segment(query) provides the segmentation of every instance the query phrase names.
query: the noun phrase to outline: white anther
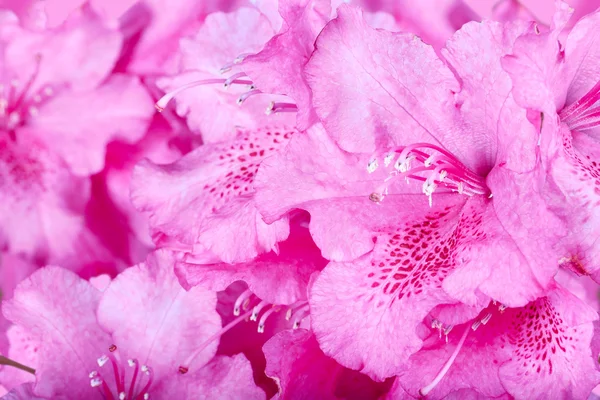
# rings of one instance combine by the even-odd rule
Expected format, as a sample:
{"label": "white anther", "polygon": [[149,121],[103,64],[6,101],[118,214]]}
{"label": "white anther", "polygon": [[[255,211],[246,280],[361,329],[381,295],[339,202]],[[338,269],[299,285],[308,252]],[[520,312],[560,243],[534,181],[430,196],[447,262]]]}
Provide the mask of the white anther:
{"label": "white anther", "polygon": [[447,176],[448,175],[447,171],[443,170],[441,170],[439,174],[439,178],[440,182],[444,181],[444,180]]}
{"label": "white anther", "polygon": [[393,152],[391,152],[386,155],[385,155],[384,159],[384,163],[385,167],[388,167],[393,159],[395,155],[395,153]]}
{"label": "white anther", "polygon": [[96,387],[100,386],[103,382],[102,379],[98,378],[95,378],[90,381],[91,388],[92,387]]}
{"label": "white anther", "polygon": [[474,331],[481,325],[481,321],[477,320],[479,321],[475,321],[472,326],[472,330]]}
{"label": "white anther", "polygon": [[125,400],[126,396],[125,392],[120,392],[119,395],[119,400]]}
{"label": "white anther", "polygon": [[291,318],[293,310],[292,308],[288,308],[288,310],[286,312],[285,318],[288,322]]}
{"label": "white anther", "polygon": [[143,372],[149,375],[149,369],[146,365],[142,365],[141,370]]}
{"label": "white anther", "polygon": [[35,117],[36,116],[39,114],[39,110],[35,107],[34,106],[30,106],[28,109],[28,111],[30,115]]}
{"label": "white anther", "polygon": [[92,371],[91,373],[90,371],[89,377],[90,379],[94,378],[98,376],[98,372],[96,371]]}
{"label": "white anther", "polygon": [[371,173],[375,171],[378,167],[379,166],[378,161],[376,158],[374,158],[370,160],[367,165],[367,169],[368,173]]}
{"label": "white anther", "polygon": [[136,364],[135,360],[131,359],[128,359],[127,362],[130,367],[134,367]]}
{"label": "white anther", "polygon": [[[447,337],[448,335],[452,330],[454,326],[455,325],[450,325],[444,329],[444,333]],[[446,339],[447,341],[447,338]]]}
{"label": "white anther", "polygon": [[412,155],[408,157],[403,159],[399,158],[396,162],[394,166],[397,171],[404,173],[406,172],[410,169],[411,165],[411,161],[416,158]]}
{"label": "white anther", "polygon": [[457,186],[457,190],[459,194],[463,194],[464,190],[464,185],[462,181],[460,182],[459,182]]}
{"label": "white anther", "polygon": [[143,400],[148,400],[149,398],[149,393],[145,393],[143,397],[145,399]]}
{"label": "white anther", "polygon": [[493,197],[493,193],[490,193],[488,197],[488,198],[492,198]]}
{"label": "white anther", "polygon": [[108,356],[104,355],[97,359],[98,366],[99,365],[101,367],[105,365],[109,360]]}
{"label": "white anther", "polygon": [[424,162],[425,167],[430,167],[433,162],[435,158],[434,155],[432,155],[428,157]]}
{"label": "white anther", "polygon": [[273,100],[268,106],[265,113],[267,114],[265,115],[270,115],[273,111],[275,103]]}
{"label": "white anther", "polygon": [[491,312],[490,314],[489,312],[481,321],[482,324],[485,325],[488,323],[492,316]]}
{"label": "white anther", "polygon": [[505,311],[507,307],[505,305],[501,304],[500,304],[498,308],[498,309],[500,312],[504,312]]}

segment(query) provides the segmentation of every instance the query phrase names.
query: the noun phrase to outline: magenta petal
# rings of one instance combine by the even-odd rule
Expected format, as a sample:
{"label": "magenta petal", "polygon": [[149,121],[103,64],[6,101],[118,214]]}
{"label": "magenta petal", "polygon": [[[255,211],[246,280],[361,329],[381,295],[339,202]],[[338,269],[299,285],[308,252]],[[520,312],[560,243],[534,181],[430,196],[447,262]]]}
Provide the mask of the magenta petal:
{"label": "magenta petal", "polygon": [[[149,256],[146,262],[127,269],[114,279],[103,295],[98,308],[98,320],[105,329],[112,334],[115,344],[126,351],[130,357],[136,357],[140,363],[152,367],[157,379],[176,374],[179,366],[186,364],[186,359],[211,336],[221,328],[221,322],[216,310],[216,294],[199,287],[186,291],[180,285],[173,271],[175,259],[172,254],[164,250],[159,250]],[[192,368],[198,368],[205,364],[214,356],[218,342],[213,342],[193,360]]]}
{"label": "magenta petal", "polygon": [[[51,397],[61,397],[91,398],[98,393],[89,385],[88,373],[97,369],[96,359],[103,354],[111,343],[110,336],[101,329],[96,319],[96,308],[102,294],[88,283],[69,271],[58,267],[46,267],[34,273],[14,290],[14,298],[4,303],[2,311],[6,318],[37,339],[38,363],[31,366],[36,369],[37,382],[35,388],[36,395]],[[20,356],[11,350],[10,357],[19,360]]]}
{"label": "magenta petal", "polygon": [[313,94],[313,105],[328,131],[344,150],[355,152],[372,152],[377,148],[387,148],[414,142],[442,143],[453,152],[461,153],[455,143],[451,140],[454,103],[453,93],[459,92],[459,85],[452,73],[436,55],[433,49],[411,34],[397,33],[375,30],[368,26],[359,10],[342,5],[338,10],[338,16],[325,27],[317,42],[317,49],[306,66],[306,75]]}

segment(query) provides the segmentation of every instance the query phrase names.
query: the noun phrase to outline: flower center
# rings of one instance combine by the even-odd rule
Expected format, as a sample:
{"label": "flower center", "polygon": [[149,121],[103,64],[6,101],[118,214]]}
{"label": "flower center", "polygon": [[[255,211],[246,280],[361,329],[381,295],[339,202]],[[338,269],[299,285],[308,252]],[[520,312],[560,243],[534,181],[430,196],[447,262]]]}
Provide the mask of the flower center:
{"label": "flower center", "polygon": [[[468,196],[479,195],[489,195],[490,191],[486,186],[484,178],[471,171],[453,154],[439,147],[426,143],[417,143],[391,151],[383,156],[383,162],[386,168],[393,164],[393,169],[381,186],[376,189],[369,197],[373,202],[380,203],[387,194],[390,183],[397,178],[403,177],[408,184],[412,180],[422,182],[423,192],[429,199],[430,207],[432,203],[432,195],[436,190],[440,186]],[[372,174],[379,166],[378,157],[373,157],[367,165],[367,171]]]}
{"label": "flower center", "polygon": [[34,117],[39,113],[39,107],[50,98],[54,95],[53,87],[47,86],[33,93],[29,93],[35,82],[39,73],[39,68],[41,60],[41,56],[36,56],[36,64],[34,72],[26,82],[22,83],[15,79],[5,82],[0,81],[0,128],[10,132],[25,124],[29,118]]}
{"label": "flower center", "polygon": [[302,321],[306,318],[309,312],[308,301],[298,301],[293,304],[288,306],[275,305],[259,299],[248,289],[239,295],[234,304],[233,314],[237,317],[218,331],[193,352],[179,367],[179,371],[182,375],[188,372],[191,364],[202,352],[211,343],[218,339],[241,322],[249,319],[251,321],[258,321],[257,332],[264,333],[266,321],[272,314],[281,311],[285,306],[287,309],[285,317],[287,321],[292,321],[292,329],[298,329]]}
{"label": "flower center", "polygon": [[559,112],[559,116],[564,123],[573,131],[582,131],[600,126],[600,80],[580,99],[568,106],[564,108]]}
{"label": "flower center", "polygon": [[[108,353],[97,359],[97,362],[101,370],[97,371],[92,371],[89,375],[90,381],[90,385],[99,389],[104,398],[110,400],[123,400],[127,399],[140,400],[145,400],[149,399],[149,390],[153,381],[153,369],[144,365],[140,366],[137,359],[131,359],[127,360],[127,364],[132,370],[131,374],[127,374],[119,356],[116,345],[111,345]],[[113,387],[109,384],[111,372],[109,367],[112,367],[112,372],[114,383]],[[126,375],[131,376],[128,384],[126,381]],[[102,367],[107,366],[103,372]]]}

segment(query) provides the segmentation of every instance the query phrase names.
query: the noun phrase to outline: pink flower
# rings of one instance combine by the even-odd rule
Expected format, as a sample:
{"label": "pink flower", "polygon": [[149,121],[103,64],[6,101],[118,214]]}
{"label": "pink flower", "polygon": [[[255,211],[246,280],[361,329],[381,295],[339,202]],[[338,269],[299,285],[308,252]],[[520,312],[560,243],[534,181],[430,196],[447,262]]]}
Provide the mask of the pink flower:
{"label": "pink flower", "polygon": [[[3,314],[14,323],[11,339],[10,357],[36,368],[34,394],[47,398],[122,398],[123,394],[128,398],[169,397],[188,398],[207,393],[220,393],[231,398],[264,398],[264,393],[253,385],[249,363],[242,356],[214,358],[217,345],[210,337],[220,329],[220,319],[215,310],[216,295],[198,287],[186,292],[180,286],[171,269],[173,258],[168,252],[157,252],[144,263],[129,269],[121,274],[102,292],[70,272],[57,267],[45,267],[20,284],[13,299],[3,305]],[[187,373],[178,367],[194,352],[192,370]],[[16,380],[9,381],[4,377],[3,384],[12,386]]]}
{"label": "pink flower", "polygon": [[307,330],[302,329],[298,330],[285,330],[272,337],[263,347],[267,364],[265,373],[276,381],[280,398],[359,399],[373,399],[378,398],[385,393],[388,385],[375,383],[366,376],[352,370],[344,368],[328,357],[322,352],[313,334]]}
{"label": "pink flower", "polygon": [[569,292],[561,287],[557,287],[545,296],[520,308],[507,308],[491,305],[473,322],[453,327],[457,334],[452,335],[448,343],[433,330],[425,340],[423,349],[411,357],[405,372],[400,373],[388,399],[403,398],[404,390],[413,396],[423,395],[430,399],[441,399],[456,391],[470,392],[484,398],[496,398],[507,395],[511,398],[522,399],[564,398],[585,399],[600,380],[600,374],[597,370],[597,354],[592,354],[591,347],[594,323],[598,318],[597,312],[583,303]]}
{"label": "pink flower", "polygon": [[158,246],[202,254],[207,250],[224,262],[231,263],[245,262],[253,259],[259,254],[277,249],[277,243],[287,238],[290,229],[286,218],[269,225],[264,222],[255,207],[253,181],[262,159],[274,154],[288,142],[296,130],[281,126],[267,126],[252,130],[239,130],[235,140],[203,145],[172,164],[162,166],[147,162],[143,162],[135,168],[132,186],[132,200],[137,209],[148,215],[154,241]]}
{"label": "pink flower", "polygon": [[600,264],[600,249],[597,244],[600,235],[597,229],[600,219],[596,204],[600,199],[599,167],[596,161],[600,155],[600,146],[595,136],[600,130],[600,80],[597,59],[600,54],[592,43],[599,34],[600,12],[593,13],[580,20],[572,29],[563,46],[558,40],[572,10],[564,3],[557,3],[560,7],[555,16],[553,28],[548,33],[523,35],[515,44],[514,54],[503,59],[503,65],[510,74],[514,84],[513,92],[516,100],[531,111],[530,118],[540,132],[540,150],[547,174],[547,183],[543,189],[543,194],[556,213],[568,223],[568,231],[560,250],[560,264],[581,274],[595,274]]}
{"label": "pink flower", "polygon": [[5,209],[0,216],[0,242],[12,252],[21,253],[40,262],[62,263],[68,267],[85,265],[87,261],[113,261],[109,252],[87,225],[85,213],[90,195],[89,176],[103,169],[106,144],[113,139],[137,140],[144,134],[151,115],[151,100],[137,79],[123,75],[110,75],[119,53],[121,42],[120,34],[107,26],[86,7],[57,29],[35,32],[19,27],[16,20],[2,25],[1,32],[3,69],[0,78],[0,152],[1,199]]}
{"label": "pink flower", "polygon": [[[510,97],[511,81],[500,65],[500,57],[511,50],[514,39],[529,26],[521,24],[470,23],[455,34],[443,52],[452,69],[445,65],[430,48],[411,34],[396,34],[368,28],[355,8],[339,7],[338,18],[329,23],[320,36],[306,71],[316,111],[326,128],[315,126],[305,135],[294,137],[284,152],[263,162],[256,180],[257,204],[267,223],[276,220],[291,209],[301,208],[311,212],[311,232],[325,256],[333,261],[319,275],[310,291],[312,326],[323,351],[344,366],[363,372],[379,380],[399,373],[407,359],[423,345],[416,328],[430,312],[447,326],[473,318],[490,298],[511,307],[522,306],[545,294],[556,271],[558,256],[552,251],[564,228],[539,197],[535,131],[526,119],[526,114]],[[367,163],[365,156],[341,151],[327,135],[331,135],[344,151],[376,152],[377,158]],[[376,175],[367,176],[364,166]]]}

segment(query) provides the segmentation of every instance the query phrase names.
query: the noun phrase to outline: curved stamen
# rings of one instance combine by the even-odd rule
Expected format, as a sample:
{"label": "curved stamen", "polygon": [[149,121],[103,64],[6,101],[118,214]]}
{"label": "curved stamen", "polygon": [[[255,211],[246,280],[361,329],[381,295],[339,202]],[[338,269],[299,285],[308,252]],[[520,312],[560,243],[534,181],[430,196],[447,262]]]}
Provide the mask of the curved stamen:
{"label": "curved stamen", "polygon": [[143,365],[141,368],[142,373],[144,373],[148,376],[148,380],[146,384],[140,392],[136,398],[136,400],[141,400],[148,399],[149,397],[148,391],[150,388],[152,384],[154,376],[153,369],[150,367]]}
{"label": "curved stamen", "polygon": [[274,305],[262,315],[259,321],[257,331],[260,333],[264,333],[265,325],[266,321],[271,314],[275,312],[279,312],[282,308],[280,306],[276,306]]}
{"label": "curved stamen", "polygon": [[457,346],[451,356],[445,364],[438,374],[430,384],[419,390],[420,396],[425,396],[432,391],[443,378],[450,368],[455,360],[462,347],[471,328],[468,324]]}
{"label": "curved stamen", "polygon": [[228,78],[227,78],[223,84],[224,88],[227,89],[237,78],[241,78],[242,77],[247,76],[245,72],[241,72],[234,74]]}
{"label": "curved stamen", "polygon": [[246,301],[254,294],[249,290],[251,289],[247,289],[238,296],[234,305],[234,308],[233,312],[234,316],[239,316],[242,308],[243,304],[247,305]]}
{"label": "curved stamen", "polygon": [[262,300],[253,308],[252,313],[250,319],[252,321],[256,321],[258,317],[258,315],[263,308],[269,305],[269,303],[268,303],[263,300]]}
{"label": "curved stamen", "polygon": [[[219,78],[215,79],[205,79],[191,82],[175,89],[161,97],[155,104],[155,108],[160,112],[164,110],[168,104],[176,95],[185,90],[195,87],[204,85],[215,84],[224,84],[228,81],[226,79]],[[236,79],[229,81],[229,85],[233,84],[248,85],[252,85],[252,81],[240,79]]]}
{"label": "curved stamen", "polygon": [[244,93],[236,100],[237,104],[241,106],[248,98],[254,95],[262,93],[260,90],[255,89]]}
{"label": "curved stamen", "polygon": [[252,314],[253,310],[248,310],[247,312],[241,315],[235,319],[218,331],[208,339],[189,356],[179,368],[179,372],[182,374],[188,373],[190,365],[197,356],[211,343],[216,339],[220,337],[238,324]]}
{"label": "curved stamen", "polygon": [[131,359],[127,361],[129,366],[134,368],[134,370],[129,390],[127,397],[128,399],[132,399],[134,395],[135,391],[136,381],[139,370],[139,363],[137,359]]}
{"label": "curved stamen", "polygon": [[303,319],[309,314],[310,310],[309,304],[308,303],[297,309],[294,315],[292,326],[293,329],[298,329]]}
{"label": "curved stamen", "polygon": [[273,113],[284,112],[297,112],[298,110],[297,105],[293,103],[275,102],[271,102],[267,108],[266,112],[267,116]]}

